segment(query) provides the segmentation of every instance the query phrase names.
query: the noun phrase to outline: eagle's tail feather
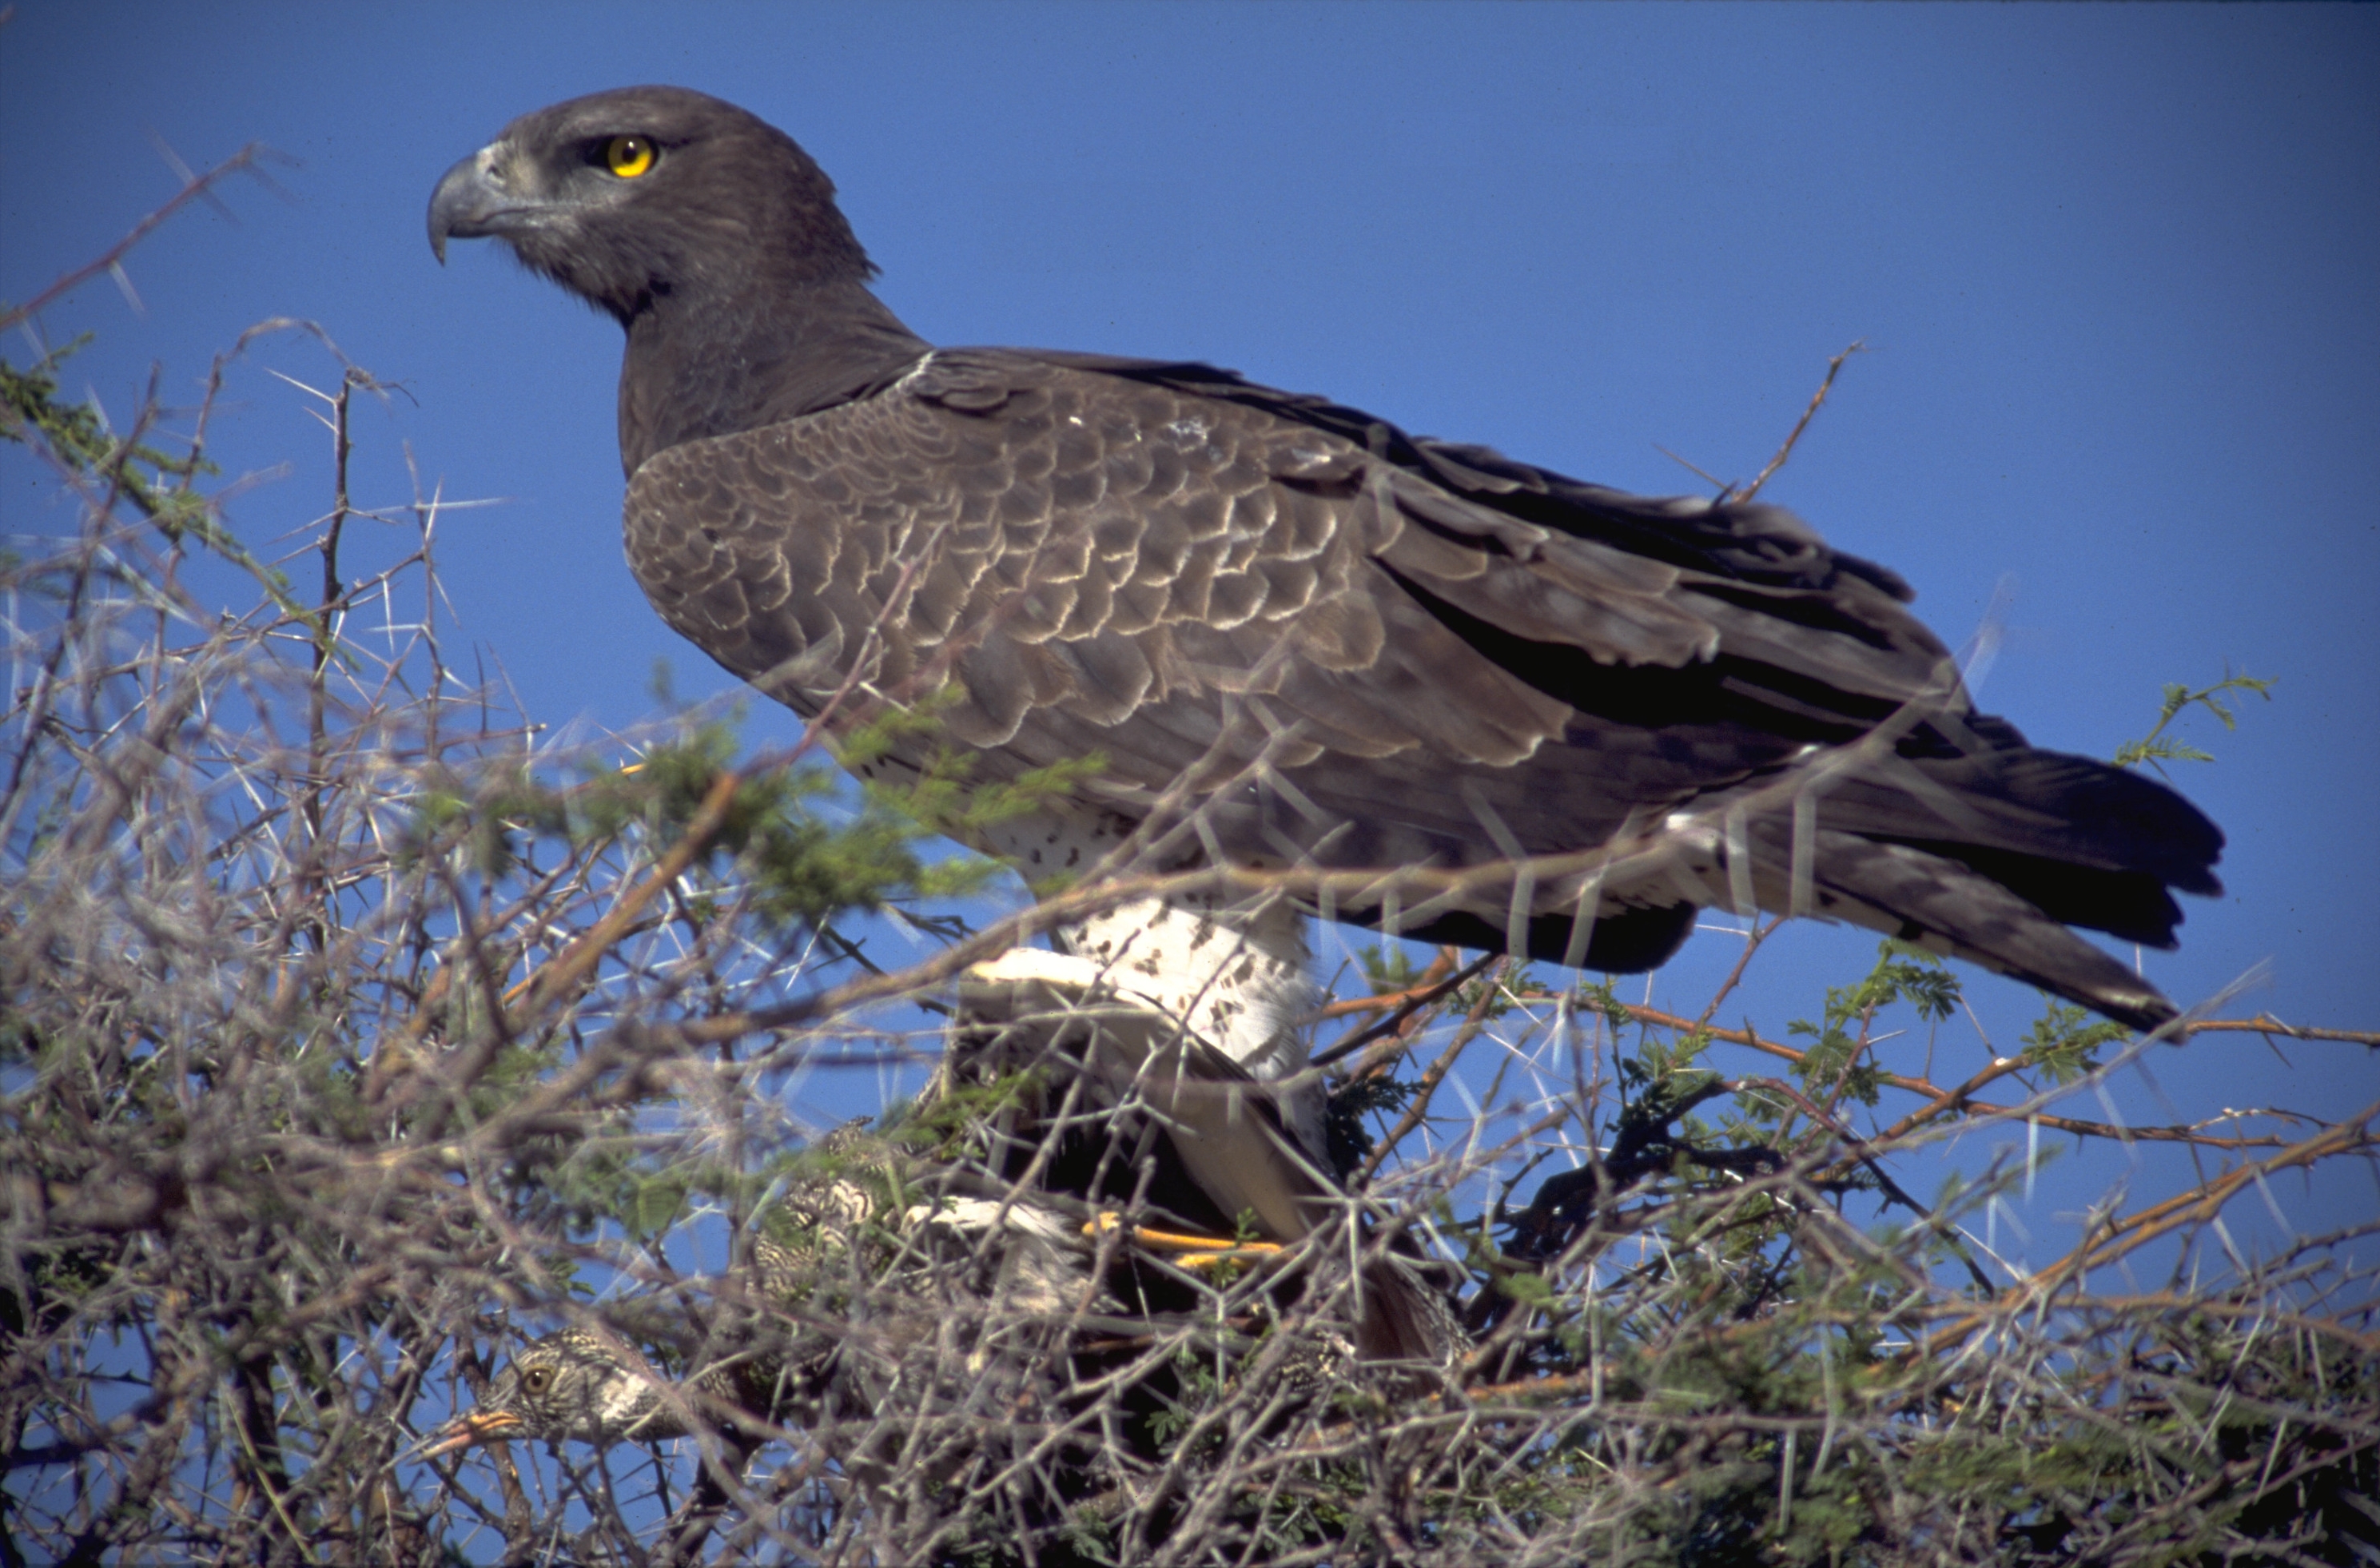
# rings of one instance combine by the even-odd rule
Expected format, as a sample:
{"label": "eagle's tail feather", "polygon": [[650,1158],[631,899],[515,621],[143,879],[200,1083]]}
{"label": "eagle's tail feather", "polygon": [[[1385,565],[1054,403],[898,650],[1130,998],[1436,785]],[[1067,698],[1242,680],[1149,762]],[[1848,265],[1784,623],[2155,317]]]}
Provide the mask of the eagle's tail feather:
{"label": "eagle's tail feather", "polygon": [[[2136,1029],[2153,1028],[2175,1016],[2174,1006],[2148,981],[1990,873],[1928,849],[1820,829],[1800,906],[1814,914],[1849,920],[2032,983]],[[1787,833],[1756,833],[1755,891],[1764,907],[1795,908]]]}
{"label": "eagle's tail feather", "polygon": [[2010,744],[1957,757],[1892,758],[1832,782],[1818,807],[1821,825],[1921,848],[1965,863],[2026,898],[2053,918],[2157,946],[2171,946],[2180,914],[2166,889],[2212,896],[2223,891],[2213,869],[2225,843],[2221,832],[2188,801],[2160,783],[2092,759],[2030,748],[2003,722],[1976,720]]}

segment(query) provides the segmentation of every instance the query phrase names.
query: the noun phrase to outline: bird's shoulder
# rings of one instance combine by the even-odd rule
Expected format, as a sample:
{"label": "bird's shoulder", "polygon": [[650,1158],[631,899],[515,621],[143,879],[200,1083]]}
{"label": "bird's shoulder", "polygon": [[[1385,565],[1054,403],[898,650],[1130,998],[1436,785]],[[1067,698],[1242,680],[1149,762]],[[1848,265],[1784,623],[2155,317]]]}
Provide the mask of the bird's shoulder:
{"label": "bird's shoulder", "polygon": [[[680,444],[643,464],[629,491],[630,563],[662,615],[723,663],[808,712],[865,657],[877,689],[893,691],[922,673],[951,671],[965,699],[947,727],[966,745],[1012,748],[1030,719],[1035,766],[1100,748],[1117,779],[1159,785],[1196,761],[1211,740],[1188,715],[1220,692],[1260,692],[1282,702],[1315,747],[1375,758],[1410,751],[1508,766],[1566,731],[1572,681],[1554,668],[1685,670],[1730,654],[1867,705],[1899,702],[1935,668],[1942,648],[1902,606],[1910,590],[1892,574],[1834,551],[1790,513],[1767,505],[1630,496],[1473,447],[1429,440],[1328,399],[1270,389],[1207,364],[1000,348],[937,348],[869,395],[755,430]],[[1181,722],[1115,728],[1171,705]]]}
{"label": "bird's shoulder", "polygon": [[[937,348],[867,395],[735,433],[679,444],[648,458],[632,480],[628,510],[632,555],[699,536],[717,567],[755,552],[783,558],[791,586],[823,589],[836,566],[871,571],[923,529],[950,530],[955,548],[993,560],[1024,553],[1117,554],[1144,541],[1160,554],[1228,533],[1230,565],[1265,557],[1305,559],[1349,545],[1378,554],[1403,541],[1414,564],[1477,576],[1491,560],[1521,564],[1553,553],[1638,590],[1668,590],[1678,571],[1756,590],[1833,593],[1905,602],[1911,591],[1894,573],[1831,548],[1791,513],[1775,506],[1633,495],[1512,459],[1488,447],[1414,436],[1388,420],[1318,396],[1279,390],[1206,363],[1011,348]],[[838,547],[804,551],[789,537],[797,528]],[[1477,559],[1451,558],[1428,538]]]}
{"label": "bird's shoulder", "polygon": [[1231,501],[1282,480],[1324,492],[1344,492],[1363,467],[1364,448],[1337,432],[1282,418],[1263,404],[1212,397],[1208,386],[1247,384],[1209,367],[1005,348],[938,348],[868,395],[745,431],[681,443],[648,457],[630,480],[630,519],[698,517],[716,532],[756,538],[806,522],[851,529],[878,516],[959,525],[966,544],[990,551],[1044,543],[1051,524],[1080,517],[1163,517],[1167,502]]}
{"label": "bird's shoulder", "polygon": [[663,617],[739,675],[780,674],[770,689],[806,710],[844,673],[863,643],[876,652],[875,684],[891,690],[958,638],[969,646],[963,683],[990,710],[956,720],[973,744],[997,744],[1014,730],[1014,704],[1063,698],[1093,723],[1115,723],[1148,696],[1197,681],[1201,665],[1246,663],[1233,634],[1256,621],[1275,637],[1284,621],[1330,598],[1344,601],[1345,614],[1313,616],[1306,629],[1324,657],[1351,665],[1378,650],[1379,628],[1343,590],[1371,538],[1351,505],[1366,455],[1341,436],[1208,395],[1188,381],[1118,372],[1138,363],[1002,349],[938,350],[871,395],[749,431],[681,444],[647,459],[631,480],[624,522],[629,564]]}
{"label": "bird's shoulder", "polygon": [[1194,446],[1217,468],[1257,463],[1272,478],[1313,487],[1338,500],[1354,500],[1359,476],[1393,477],[1401,510],[1414,502],[1431,522],[1430,492],[1483,546],[1556,537],[1588,541],[1697,574],[1772,588],[1823,590],[1855,582],[1902,602],[1913,597],[1905,581],[1886,567],[1833,549],[1792,512],[1769,504],[1631,493],[1510,457],[1493,447],[1415,434],[1382,417],[1318,395],[1282,390],[1208,363],[1047,350],[977,348],[938,350],[907,379],[906,390],[923,403],[1002,422],[1011,432],[1064,436],[1087,428],[1109,434],[1121,450],[1154,439],[1177,447]]}

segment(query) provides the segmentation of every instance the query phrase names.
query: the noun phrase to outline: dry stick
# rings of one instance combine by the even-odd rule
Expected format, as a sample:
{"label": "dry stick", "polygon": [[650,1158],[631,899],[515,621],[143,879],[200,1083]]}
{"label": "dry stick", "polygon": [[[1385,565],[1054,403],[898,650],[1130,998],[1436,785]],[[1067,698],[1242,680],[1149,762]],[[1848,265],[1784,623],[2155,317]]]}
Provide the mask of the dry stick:
{"label": "dry stick", "polygon": [[[424,1036],[436,1018],[461,964],[452,959],[431,972],[428,981],[419,985],[408,1013],[397,1027],[383,1029],[373,1042],[361,1094],[365,1104],[380,1105],[399,1076],[418,1060],[409,1049]],[[549,906],[548,898],[566,877],[576,881],[584,869],[566,860],[528,883],[495,922],[496,928],[509,930],[529,916]],[[584,884],[565,897],[589,896]],[[410,1097],[396,1100],[395,1109],[404,1109]]]}
{"label": "dry stick", "polygon": [[[1620,843],[1563,854],[1532,857],[1518,868],[1509,865],[1449,869],[1431,867],[1322,871],[1304,868],[1274,871],[1226,866],[1169,875],[1114,879],[1050,897],[899,975],[858,979],[789,1003],[665,1026],[641,1026],[633,1054],[644,1055],[660,1049],[716,1044],[751,1033],[786,1028],[942,982],[973,963],[1030,936],[1138,898],[1227,893],[1248,896],[1265,893],[1378,897],[1387,890],[1429,888],[1439,899],[1451,901],[1469,889],[1507,881],[1521,869],[1542,881],[1621,867],[1641,876],[1674,858],[1681,833],[1692,831],[1699,819],[1691,816],[1681,828],[1666,824]],[[1939,706],[1940,697],[1929,685],[1860,738],[1805,769],[1730,803],[1730,810],[1748,810],[1788,799],[1895,743]],[[544,1093],[513,1116],[551,1114],[555,1096]],[[564,1080],[573,1093],[587,1081],[584,1062]]]}
{"label": "dry stick", "polygon": [[2087,1307],[2113,1314],[2147,1312],[2168,1318],[2196,1314],[2283,1326],[2335,1340],[2368,1355],[2380,1355],[2380,1332],[2360,1331],[2342,1321],[2274,1310],[2269,1301],[2240,1302],[2198,1299],[2168,1291],[2128,1295],[2095,1295],[2072,1305],[2076,1307]]}
{"label": "dry stick", "polygon": [[1913,1343],[1899,1358],[1905,1363],[1962,1340],[2001,1314],[2036,1310],[2064,1287],[2188,1222],[2211,1219],[2243,1187],[2278,1171],[2314,1164],[2332,1156],[2378,1145],[2368,1125],[2380,1112],[2378,1101],[2350,1118],[2265,1161],[2243,1165],[2212,1182],[2154,1205],[2108,1226],[2095,1238],[2089,1237],[2060,1260],[1998,1293],[1984,1309],[1966,1311],[1923,1344]]}
{"label": "dry stick", "polygon": [[1849,1148],[1852,1157],[1869,1171],[1888,1197],[1913,1211],[1952,1247],[1980,1292],[1988,1296],[1995,1289],[1992,1282],[1972,1257],[1963,1240],[1949,1227],[1938,1225],[1931,1210],[1901,1188],[1873,1157],[1865,1141],[1828,1111],[1819,1108],[1792,1087],[1775,1078],[1737,1079],[1728,1086],[1732,1093],[1755,1088],[1779,1094],[1796,1103],[1817,1125],[1830,1132]]}
{"label": "dry stick", "polygon": [[[456,1142],[410,1142],[388,1149],[369,1163],[402,1167],[424,1161],[443,1170],[465,1159],[470,1149],[505,1147],[507,1142],[560,1116],[576,1123],[563,1109],[617,1068],[685,1049],[714,1045],[753,1034],[791,1028],[940,985],[973,965],[1038,933],[1135,899],[1224,889],[1268,888],[1315,880],[1354,887],[1377,885],[1381,877],[1370,870],[1315,878],[1221,868],[1201,871],[1122,880],[1058,894],[993,923],[975,935],[898,974],[865,977],[775,1006],[664,1024],[646,1022],[607,1029],[577,1060]],[[595,1095],[590,1110],[628,1103],[640,1094],[638,1075],[630,1073]],[[1446,873],[1419,869],[1408,874],[1436,882]],[[1582,857],[1548,857],[1565,866]]]}
{"label": "dry stick", "polygon": [[2370,1132],[2370,1123],[2380,1114],[2380,1101],[2264,1161],[2246,1164],[2202,1186],[2143,1209],[2108,1228],[2103,1240],[2087,1243],[2019,1288],[2028,1290],[2070,1268],[2076,1273],[2111,1262],[2188,1222],[2210,1219],[2244,1186],[2275,1172],[2300,1166],[2309,1166],[2331,1155],[2380,1145]]}
{"label": "dry stick", "polygon": [[[327,674],[334,645],[334,619],[344,594],[338,568],[338,553],[345,522],[350,515],[349,467],[352,449],[349,422],[351,395],[358,372],[349,367],[333,400],[334,507],[321,541],[322,579],[313,641],[308,699],[308,773],[299,812],[307,829],[298,881],[299,909],[310,910],[322,896],[323,794],[327,763]],[[318,954],[327,948],[330,913],[327,907],[301,919]]]}
{"label": "dry stick", "polygon": [[[59,673],[77,639],[65,630],[83,625],[85,601],[103,546],[123,537],[125,530],[105,528],[119,497],[126,493],[124,461],[113,460],[103,467],[108,478],[104,494],[91,494],[85,485],[86,475],[66,461],[57,464],[71,486],[80,492],[90,526],[74,555],[75,568],[59,611],[60,637],[34,670],[30,695],[18,699],[24,715],[19,727],[26,740],[16,751],[6,790],[0,793],[0,836],[9,833],[30,793],[25,789],[47,724]],[[141,404],[132,429],[117,445],[118,454],[131,454],[140,445],[156,408],[153,371],[150,392]],[[165,627],[161,621],[159,634],[161,649]],[[192,462],[199,450],[194,441]]]}
{"label": "dry stick", "polygon": [[1779,914],[1764,928],[1755,919],[1745,942],[1743,951],[1704,1010],[1694,1027],[1706,1028],[1728,995],[1738,986],[1751,961],[1764,942],[1778,930],[1789,917]]}
{"label": "dry stick", "polygon": [[1342,1000],[1328,1004],[1313,1015],[1318,1020],[1325,1020],[1364,1012],[1374,1012],[1398,1007],[1416,998],[1427,999],[1435,992],[1442,980],[1456,966],[1458,948],[1442,946],[1426,969],[1412,985],[1397,990]]}
{"label": "dry stick", "polygon": [[516,1009],[516,1028],[521,1028],[556,997],[585,977],[656,897],[683,874],[725,826],[735,794],[747,776],[741,770],[729,769],[713,781],[686,829],[638,883],[589,929],[527,981],[531,987],[527,1002]]}
{"label": "dry stick", "polygon": [[[2027,1065],[2019,1058],[1997,1063],[1961,1086],[1947,1090],[1927,1080],[1878,1071],[1878,1082],[1933,1100],[1876,1137],[1879,1142],[1903,1136],[1924,1122],[1955,1110],[1968,1110],[1985,1115],[2009,1114],[2010,1108],[1970,1098],[1981,1085]],[[2087,1136],[2187,1143],[2208,1148],[2282,1148],[2287,1140],[2278,1136],[2226,1138],[2201,1134],[2186,1126],[2122,1128],[2093,1121],[2043,1114],[2026,1118],[2050,1129]],[[1748,1026],[1741,1030],[1710,1027],[1682,1016],[1647,1006],[1621,1003],[1621,1009],[1640,1023],[1687,1032],[1698,1031],[1707,1039],[1742,1046],[1796,1064],[1804,1060],[1805,1051],[1760,1037]]]}
{"label": "dry stick", "polygon": [[1851,356],[1864,350],[1865,342],[1858,340],[1829,360],[1828,369],[1820,385],[1778,452],[1750,484],[1739,494],[1730,495],[1722,491],[1719,502],[1747,502],[1754,498],[1768,480],[1785,465],[1799,440],[1825,401],[1842,366]]}
{"label": "dry stick", "polygon": [[260,179],[265,177],[252,167],[264,157],[276,156],[263,143],[252,142],[208,172],[188,179],[176,195],[139,222],[123,238],[91,262],[63,275],[26,303],[0,312],[0,334],[18,324],[83,283],[102,273],[115,272],[124,255],[192,199],[206,195],[212,188],[234,171],[245,169]]}
{"label": "dry stick", "polygon": [[[2018,1071],[2028,1064],[2021,1056],[1995,1060],[1952,1090],[1930,1089],[1937,1097],[1933,1103],[1912,1112],[1879,1136],[1888,1140],[1943,1115],[1970,1108],[1973,1093],[1991,1082]],[[1977,1110],[1989,1111],[1984,1106],[1973,1106]],[[2194,1136],[2187,1141],[2200,1141]]]}
{"label": "dry stick", "polygon": [[[1330,1065],[1375,1040],[1402,1031],[1402,1026],[1417,1013],[1448,995],[1474,978],[1504,954],[1489,953],[1447,978],[1433,984],[1378,998],[1360,999],[1362,1003],[1385,1003],[1402,1000],[1393,1015],[1353,1033],[1312,1058],[1310,1065],[1318,1068]],[[1368,1061],[1361,1071],[1381,1064]]]}
{"label": "dry stick", "polygon": [[[1355,1176],[1355,1185],[1368,1183],[1395,1147],[1424,1122],[1432,1097],[1460,1054],[1478,1034],[1497,991],[1493,980],[1483,988],[1470,1013],[1446,1049],[1423,1075],[1416,1090],[1395,1127],[1374,1149]],[[1507,960],[1508,968],[1516,966],[1518,960]]]}
{"label": "dry stick", "polygon": [[2252,1032],[2301,1039],[2333,1040],[2380,1047],[2380,1031],[2344,1030],[2285,1025],[2266,1015],[2261,1015],[2254,1018],[2243,1020],[2207,1020],[2183,1023],[2178,1032],[2186,1035],[2217,1032]]}
{"label": "dry stick", "polygon": [[[1998,1060],[1958,1087],[1947,1092],[1928,1086],[1925,1091],[1937,1095],[1936,1103],[1914,1112],[1878,1136],[1888,1139],[1950,1111],[1970,1108],[1972,1094],[1986,1084],[2031,1065],[2022,1056]],[[2380,1035],[2332,1030],[2296,1030],[2263,1019],[2205,1023],[2180,1022],[2174,1026],[2174,1034],[2184,1037],[2203,1032],[2288,1033],[2294,1038],[2346,1039],[2360,1043],[2380,1043]],[[2110,1131],[2110,1136],[2136,1136],[2167,1141],[2187,1141],[2208,1147],[2281,1147],[2281,1139],[2218,1139],[2192,1134],[2183,1137],[2171,1129],[2143,1129],[2130,1132]],[[1989,1113],[1998,1108],[1975,1103],[1971,1108]],[[2042,1117],[2043,1124],[2052,1124],[2050,1118]],[[2095,1129],[2098,1124],[2082,1124]]]}
{"label": "dry stick", "polygon": [[[854,668],[807,726],[803,739],[781,756],[760,758],[715,780],[687,827],[647,877],[602,919],[553,959],[504,992],[507,1007],[528,993],[530,1002],[518,1011],[515,1030],[524,1027],[566,986],[586,976],[606,950],[629,930],[642,911],[685,870],[722,831],[736,788],[753,775],[790,766],[819,743],[834,717],[859,687],[859,672],[866,667],[868,650],[892,609],[899,604],[925,559],[923,553],[906,565],[887,596],[886,610],[869,628]],[[434,975],[402,1034],[407,1040],[420,1037],[451,983],[453,966],[446,966]]]}
{"label": "dry stick", "polygon": [[[1467,890],[1503,883],[1524,873],[1541,882],[1622,867],[1641,875],[1675,858],[1682,837],[1712,813],[1690,814],[1682,826],[1663,825],[1618,843],[1514,863],[1452,869],[1419,867],[1330,872],[1305,868],[1269,871],[1224,865],[1172,875],[1097,881],[1071,893],[1050,897],[900,975],[867,978],[780,1006],[642,1029],[635,1054],[645,1054],[673,1039],[680,1046],[717,1044],[749,1033],[783,1028],[940,983],[971,964],[1030,936],[1135,899],[1215,893],[1372,895],[1410,887],[1435,889],[1434,898],[1451,903]],[[1747,812],[1792,799],[1888,748],[1940,708],[1956,687],[1956,673],[1945,661],[1932,681],[1862,736],[1795,772],[1728,803],[1729,812]],[[1100,871],[1125,855],[1151,846],[1135,842],[1168,807],[1160,800],[1158,812],[1102,862]],[[535,1114],[550,1114],[552,1095],[540,1095]],[[1187,789],[1188,774],[1166,800]]]}

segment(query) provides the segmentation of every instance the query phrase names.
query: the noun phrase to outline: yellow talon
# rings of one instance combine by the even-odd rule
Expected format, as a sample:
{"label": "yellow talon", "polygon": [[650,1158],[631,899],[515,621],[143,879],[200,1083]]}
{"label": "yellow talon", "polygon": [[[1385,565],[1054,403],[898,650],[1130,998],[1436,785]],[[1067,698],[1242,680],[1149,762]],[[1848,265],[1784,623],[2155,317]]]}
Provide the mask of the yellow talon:
{"label": "yellow talon", "polygon": [[1184,1234],[1138,1226],[1124,1226],[1117,1214],[1104,1212],[1082,1227],[1085,1234],[1091,1237],[1121,1228],[1126,1231],[1130,1239],[1153,1250],[1180,1253],[1175,1261],[1183,1267],[1196,1268],[1216,1262],[1277,1254],[1284,1250],[1281,1244],[1262,1241],[1236,1242],[1219,1238]]}

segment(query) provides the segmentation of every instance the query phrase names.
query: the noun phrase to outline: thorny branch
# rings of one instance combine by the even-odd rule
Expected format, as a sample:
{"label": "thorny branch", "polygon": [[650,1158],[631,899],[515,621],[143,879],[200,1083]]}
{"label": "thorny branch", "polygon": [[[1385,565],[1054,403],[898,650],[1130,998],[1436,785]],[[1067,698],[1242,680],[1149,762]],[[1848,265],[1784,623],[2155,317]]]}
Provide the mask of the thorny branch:
{"label": "thorny branch", "polygon": [[[1196,819],[1187,796],[1098,884],[990,918],[913,964],[868,912],[958,896],[868,804],[827,819],[806,755],[741,758],[698,717],[643,738],[632,771],[536,748],[528,721],[448,679],[440,626],[360,639],[349,606],[436,595],[431,499],[371,510],[351,465],[346,377],[319,602],[231,621],[172,612],[184,563],[133,547],[154,526],[111,475],[63,472],[95,509],[76,535],[4,566],[10,652],[47,684],[11,697],[4,739],[22,805],[0,838],[0,1408],[5,1560],[160,1562],[553,1561],[1547,1563],[1675,1561],[1681,1550],[1799,1562],[2127,1562],[2165,1550],[2342,1562],[2380,1538],[2358,1505],[2380,1482],[2380,1344],[2365,1227],[2245,1245],[2227,1222],[2284,1173],[2373,1161],[2379,1105],[2329,1123],[2225,1110],[2161,1128],[2067,1115],[2051,1100],[2093,1094],[2140,1049],[2055,1038],[1945,1086],[1889,1057],[1869,1008],[1851,1058],[1713,1023],[1767,928],[1697,1018],[1454,956],[1328,1010],[1370,1019],[1318,1056],[1350,1142],[1345,1221],[1296,1247],[1149,1256],[1032,1184],[1062,1157],[1105,1161],[1125,1217],[1160,1213],[1142,1174],[1149,1125],[1058,1094],[1021,1175],[985,1153],[1037,1085],[1029,1074],[915,1105],[943,1047],[931,1001],[966,966],[1110,903],[1156,893],[1428,906],[1514,882],[1516,869],[1151,873]],[[703,1435],[675,1450],[504,1450],[425,1464],[407,1455],[522,1338],[561,1325],[607,1334],[660,1377]],[[783,1295],[737,1270],[819,1165],[912,1201],[1037,1202],[1089,1229],[1086,1282],[1061,1301],[985,1294],[1010,1257],[993,1237],[957,1258],[886,1222]],[[2180,1144],[2212,1166],[2172,1190],[2113,1195],[2065,1257],[2023,1273],[1985,1250],[1977,1222],[2029,1171],[1993,1165],[1927,1206],[1909,1195],[1912,1156],[2004,1122],[2093,1140]],[[1366,1371],[1343,1358],[1345,1307],[1391,1258],[1427,1273],[1474,1337],[1450,1366]],[[682,1378],[775,1357],[821,1386],[798,1416],[761,1418]],[[884,1074],[874,1161],[837,1166],[821,1133],[839,1063]],[[1682,830],[1672,823],[1524,868],[1541,890],[1658,865]],[[2191,1017],[2169,1039],[2242,1030],[2351,1048],[2374,1033]],[[1781,813],[1864,755],[1847,747],[1747,808]],[[925,695],[853,691],[839,743]],[[1877,745],[1925,718],[1949,687],[1894,716]],[[1727,1051],[1781,1064],[1772,1079],[1717,1065]],[[1869,1113],[1867,1089],[1916,1097],[1906,1114]]]}

